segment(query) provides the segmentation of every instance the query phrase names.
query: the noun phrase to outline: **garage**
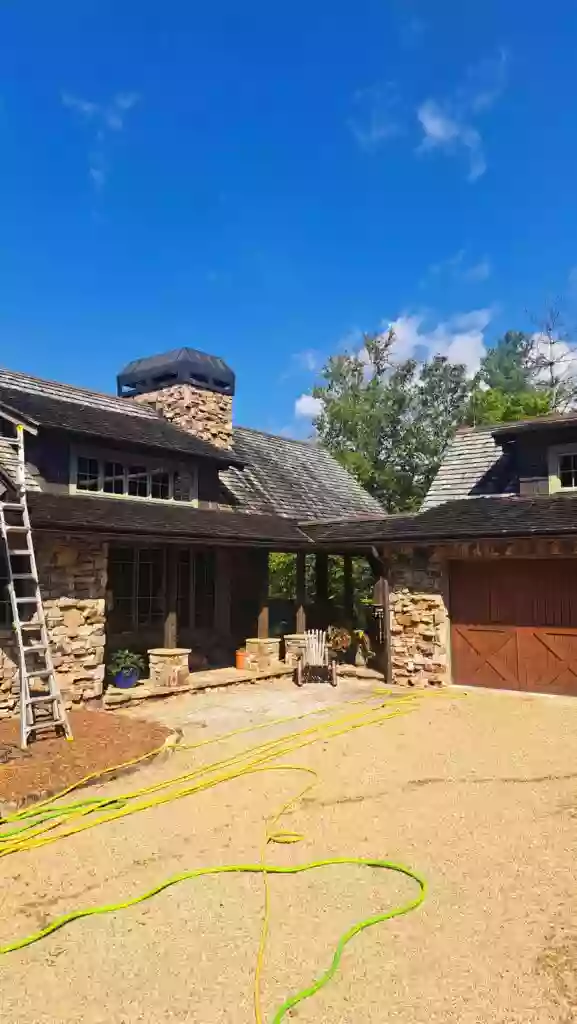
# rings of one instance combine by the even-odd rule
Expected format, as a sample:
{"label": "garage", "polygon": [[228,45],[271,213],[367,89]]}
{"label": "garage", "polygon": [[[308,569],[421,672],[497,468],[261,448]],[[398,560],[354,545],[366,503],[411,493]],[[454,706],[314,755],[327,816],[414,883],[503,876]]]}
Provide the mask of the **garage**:
{"label": "garage", "polygon": [[577,696],[577,561],[545,559],[501,559],[493,561],[450,562],[451,657],[453,682],[457,684]]}

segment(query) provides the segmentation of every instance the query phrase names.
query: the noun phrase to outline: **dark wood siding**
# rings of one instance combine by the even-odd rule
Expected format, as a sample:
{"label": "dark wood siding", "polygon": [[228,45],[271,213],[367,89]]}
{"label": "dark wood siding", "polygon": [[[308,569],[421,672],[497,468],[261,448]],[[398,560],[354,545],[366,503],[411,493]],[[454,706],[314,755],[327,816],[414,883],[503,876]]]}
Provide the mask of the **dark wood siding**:
{"label": "dark wood siding", "polygon": [[450,583],[452,658],[453,678],[456,683],[544,692],[577,694],[577,560],[541,560],[535,559],[492,562],[456,562],[451,564]]}

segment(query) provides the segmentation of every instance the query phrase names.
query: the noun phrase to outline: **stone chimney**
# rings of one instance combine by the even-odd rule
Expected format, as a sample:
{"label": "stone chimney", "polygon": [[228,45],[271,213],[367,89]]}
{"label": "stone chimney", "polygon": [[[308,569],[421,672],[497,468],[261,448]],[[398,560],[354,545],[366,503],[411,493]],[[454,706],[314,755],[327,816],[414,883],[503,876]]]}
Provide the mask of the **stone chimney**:
{"label": "stone chimney", "polygon": [[222,359],[188,348],[182,348],[159,355],[134,361],[128,364],[117,377],[118,394],[151,406],[168,420],[192,434],[225,450],[232,446],[232,409],[235,386],[235,374]]}

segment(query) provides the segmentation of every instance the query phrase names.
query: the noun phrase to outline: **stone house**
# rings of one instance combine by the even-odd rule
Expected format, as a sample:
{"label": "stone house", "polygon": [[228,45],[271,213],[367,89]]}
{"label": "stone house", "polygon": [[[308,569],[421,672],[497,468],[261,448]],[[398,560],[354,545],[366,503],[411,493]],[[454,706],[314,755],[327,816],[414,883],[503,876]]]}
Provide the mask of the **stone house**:
{"label": "stone house", "polygon": [[361,550],[371,546],[381,554],[388,593],[389,671],[391,680],[402,684],[423,685],[447,682],[577,696],[577,415],[552,415],[491,428],[458,430],[419,513],[363,522],[322,524],[308,531],[317,546],[338,546],[340,550]]}
{"label": "stone house", "polygon": [[[305,624],[304,559],[308,553],[316,557],[316,597],[320,618],[326,609],[327,545],[318,550],[304,523],[337,518],[347,521],[382,517],[381,507],[320,447],[233,426],[234,374],[223,361],[187,348],[130,364],[118,377],[116,397],[0,369],[0,491],[9,499],[15,483],[14,450],[6,443],[18,422],[25,427],[26,481],[40,583],[58,681],[65,697],[76,702],[102,696],[107,652],[117,649],[189,648],[210,664],[231,664],[236,646],[249,636],[268,636],[268,556],[271,551],[295,552],[297,567],[295,624],[301,631]],[[5,589],[7,564],[0,557],[0,716],[12,713],[17,703],[17,673],[9,604]],[[351,601],[350,556],[345,552],[345,600]]]}

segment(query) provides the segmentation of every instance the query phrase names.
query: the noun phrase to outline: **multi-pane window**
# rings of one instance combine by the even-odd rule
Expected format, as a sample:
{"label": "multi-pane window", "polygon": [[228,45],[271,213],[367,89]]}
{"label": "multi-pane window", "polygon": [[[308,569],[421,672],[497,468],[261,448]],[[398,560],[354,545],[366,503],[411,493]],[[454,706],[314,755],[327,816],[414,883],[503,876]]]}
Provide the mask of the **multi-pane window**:
{"label": "multi-pane window", "polygon": [[77,478],[76,483],[77,489],[85,491],[98,491],[100,488],[99,475],[99,463],[97,459],[83,457],[79,457],[77,461]]}
{"label": "multi-pane window", "polygon": [[104,462],[103,492],[110,494],[123,494],[125,485],[124,480],[124,467],[121,463],[113,462]]}
{"label": "multi-pane window", "polygon": [[128,495],[135,497],[141,497],[145,498],[149,496],[149,474],[145,466],[138,465],[128,466],[127,480],[128,478]]}
{"label": "multi-pane window", "polygon": [[11,627],[12,623],[12,616],[10,602],[8,592],[8,585],[9,579],[7,563],[4,554],[0,554],[0,628],[5,629]]}
{"label": "multi-pane window", "polygon": [[[138,632],[162,626],[166,614],[167,602],[166,549],[119,547],[112,545],[110,550],[108,580],[108,587],[111,595],[110,628],[113,633]],[[215,558],[213,550],[199,551],[179,547],[177,555],[177,620],[179,629],[198,628],[211,629],[214,625],[215,593]]]}
{"label": "multi-pane window", "polygon": [[80,491],[120,496],[124,495],[134,498],[188,502],[194,501],[196,497],[196,475],[194,469],[186,472],[141,464],[131,464],[81,455],[76,458],[75,479],[76,489]]}
{"label": "multi-pane window", "polygon": [[559,458],[559,476],[561,488],[577,488],[577,453],[562,454]]}

